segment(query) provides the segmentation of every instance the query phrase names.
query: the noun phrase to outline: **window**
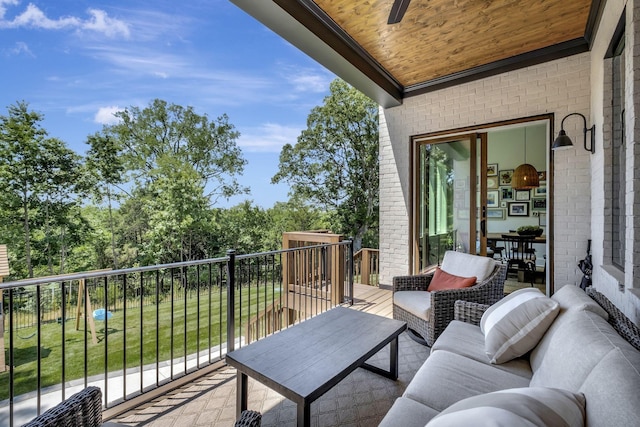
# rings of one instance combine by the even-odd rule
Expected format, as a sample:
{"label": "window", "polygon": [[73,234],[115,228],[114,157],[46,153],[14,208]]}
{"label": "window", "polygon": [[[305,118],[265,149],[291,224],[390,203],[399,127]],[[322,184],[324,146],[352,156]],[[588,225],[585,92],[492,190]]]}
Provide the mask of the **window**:
{"label": "window", "polygon": [[626,224],[625,208],[626,178],[626,145],[624,128],[625,122],[624,118],[625,110],[625,66],[624,33],[613,50],[612,65],[612,83],[611,87],[612,105],[611,117],[612,141],[611,159],[612,171],[611,193],[612,255],[611,263],[624,272]]}

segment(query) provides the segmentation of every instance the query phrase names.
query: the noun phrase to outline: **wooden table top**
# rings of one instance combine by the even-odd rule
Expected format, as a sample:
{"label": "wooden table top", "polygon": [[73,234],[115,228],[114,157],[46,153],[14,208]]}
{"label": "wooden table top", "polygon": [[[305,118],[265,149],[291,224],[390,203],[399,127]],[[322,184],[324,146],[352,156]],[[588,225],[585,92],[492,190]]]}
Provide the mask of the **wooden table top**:
{"label": "wooden table top", "polygon": [[[503,233],[487,233],[487,239],[490,240],[501,241],[503,240],[502,235],[507,235],[516,237],[520,237],[517,233],[505,232]],[[536,243],[546,243],[546,235],[542,235],[534,238],[533,242]]]}
{"label": "wooden table top", "polygon": [[315,400],[389,343],[406,329],[407,323],[343,307],[336,307],[326,312],[227,354],[226,359],[229,364],[295,402]]}

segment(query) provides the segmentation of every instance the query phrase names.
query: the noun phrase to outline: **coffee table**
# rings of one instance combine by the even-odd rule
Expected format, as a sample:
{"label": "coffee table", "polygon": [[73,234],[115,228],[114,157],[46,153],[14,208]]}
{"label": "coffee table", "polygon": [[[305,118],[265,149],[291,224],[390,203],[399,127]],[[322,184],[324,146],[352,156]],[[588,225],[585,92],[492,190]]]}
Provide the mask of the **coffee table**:
{"label": "coffee table", "polygon": [[[310,405],[357,368],[361,367],[395,380],[398,375],[398,337],[407,327],[405,322],[391,319],[343,307],[337,307],[227,354],[226,362],[237,369],[237,417],[247,408],[247,388],[249,376],[264,384],[297,404],[297,426],[310,426]],[[390,343],[390,364],[389,371],[367,364],[367,360]]]}

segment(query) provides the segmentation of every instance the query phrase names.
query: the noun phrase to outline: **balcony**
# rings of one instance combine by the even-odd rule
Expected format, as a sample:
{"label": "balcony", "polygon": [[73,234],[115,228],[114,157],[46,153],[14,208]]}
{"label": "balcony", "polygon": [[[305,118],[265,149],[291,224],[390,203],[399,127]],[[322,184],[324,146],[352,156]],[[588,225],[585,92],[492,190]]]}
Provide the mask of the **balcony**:
{"label": "balcony", "polygon": [[[336,306],[343,305],[385,316],[391,317],[391,292],[373,286],[354,284],[351,277],[377,276],[366,271],[371,262],[371,254],[354,256],[350,242],[334,241],[326,234],[317,243],[306,238],[281,251],[249,255],[237,255],[232,252],[223,258],[115,271],[98,271],[12,282],[1,285],[5,309],[1,342],[7,352],[0,374],[0,424],[12,426],[24,423],[88,385],[98,385],[103,391],[105,416],[130,424],[154,422],[159,425],[198,424],[198,419],[217,425],[232,424],[235,414],[235,372],[223,363],[226,352]],[[403,336],[400,345],[401,369],[398,383],[358,369],[313,406],[314,424],[331,425],[336,420],[381,418],[427,355],[426,349]],[[250,407],[264,412],[264,423],[282,424],[290,415],[295,421],[295,407],[284,398],[256,383],[251,383]],[[389,357],[384,350],[375,357]]]}

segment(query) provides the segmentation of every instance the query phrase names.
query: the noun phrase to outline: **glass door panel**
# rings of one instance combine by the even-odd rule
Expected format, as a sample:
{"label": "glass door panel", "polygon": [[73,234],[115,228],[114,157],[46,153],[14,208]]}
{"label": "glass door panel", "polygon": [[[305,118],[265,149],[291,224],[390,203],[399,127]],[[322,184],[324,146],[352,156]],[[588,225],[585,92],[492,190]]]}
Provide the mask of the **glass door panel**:
{"label": "glass door panel", "polygon": [[428,267],[440,264],[445,252],[451,249],[476,254],[476,208],[477,202],[476,179],[476,134],[446,140],[425,142],[418,145],[416,154],[419,158],[416,187],[417,197],[415,233],[417,246],[415,265],[418,272]]}

